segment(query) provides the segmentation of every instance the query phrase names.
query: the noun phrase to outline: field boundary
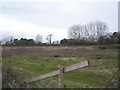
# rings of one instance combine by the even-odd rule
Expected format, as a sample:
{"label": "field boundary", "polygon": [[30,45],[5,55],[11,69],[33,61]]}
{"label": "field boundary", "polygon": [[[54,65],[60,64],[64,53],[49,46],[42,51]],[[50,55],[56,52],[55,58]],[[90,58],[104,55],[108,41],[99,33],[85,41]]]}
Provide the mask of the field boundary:
{"label": "field boundary", "polygon": [[49,73],[44,74],[36,77],[26,81],[29,82],[27,83],[32,82],[44,79],[50,77],[55,76],[59,74],[59,88],[63,88],[64,85],[63,84],[64,79],[63,78],[63,73],[66,72],[72,71],[78,69],[86,67],[90,64],[89,63],[88,61],[83,61],[83,62],[72,65],[65,68],[64,67],[59,65],[59,70],[53,71]]}

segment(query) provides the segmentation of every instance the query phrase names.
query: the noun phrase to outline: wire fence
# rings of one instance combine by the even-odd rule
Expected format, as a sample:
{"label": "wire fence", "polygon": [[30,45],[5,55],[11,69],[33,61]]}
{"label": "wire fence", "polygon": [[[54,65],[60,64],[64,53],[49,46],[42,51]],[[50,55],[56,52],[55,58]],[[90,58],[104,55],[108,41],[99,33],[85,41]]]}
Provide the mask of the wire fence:
{"label": "wire fence", "polygon": [[120,81],[119,83],[120,77],[120,71],[118,70],[114,72],[108,81],[108,83],[104,89],[111,88],[120,88]]}

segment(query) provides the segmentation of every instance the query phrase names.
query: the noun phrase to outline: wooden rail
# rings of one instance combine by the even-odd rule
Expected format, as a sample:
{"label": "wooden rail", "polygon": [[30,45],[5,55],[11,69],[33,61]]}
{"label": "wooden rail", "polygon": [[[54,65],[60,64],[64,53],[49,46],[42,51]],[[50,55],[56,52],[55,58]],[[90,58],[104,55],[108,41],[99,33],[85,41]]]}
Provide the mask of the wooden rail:
{"label": "wooden rail", "polygon": [[[59,74],[60,72],[59,71],[61,70],[55,70],[57,71],[52,71],[52,72],[41,75],[31,79],[26,82],[31,82],[44,79],[50,77],[54,76]],[[84,62],[79,63],[69,66],[65,68],[64,68],[63,72],[67,72],[75,70],[81,68],[88,66],[88,61],[84,61]]]}

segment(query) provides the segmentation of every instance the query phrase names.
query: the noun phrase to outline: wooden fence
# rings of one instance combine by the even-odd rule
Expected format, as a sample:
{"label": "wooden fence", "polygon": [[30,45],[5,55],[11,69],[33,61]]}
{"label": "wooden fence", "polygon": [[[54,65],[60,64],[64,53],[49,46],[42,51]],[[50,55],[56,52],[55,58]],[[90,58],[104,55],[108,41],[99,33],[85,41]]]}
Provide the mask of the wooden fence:
{"label": "wooden fence", "polygon": [[59,74],[59,86],[57,87],[62,88],[64,87],[64,82],[63,84],[64,80],[63,73],[66,72],[73,71],[74,70],[88,66],[89,62],[88,64],[88,61],[84,61],[84,62],[79,63],[69,66],[65,68],[63,66],[59,66],[59,70],[53,71],[49,73],[44,74],[31,79],[26,82],[31,82],[44,79],[50,77],[55,76]]}

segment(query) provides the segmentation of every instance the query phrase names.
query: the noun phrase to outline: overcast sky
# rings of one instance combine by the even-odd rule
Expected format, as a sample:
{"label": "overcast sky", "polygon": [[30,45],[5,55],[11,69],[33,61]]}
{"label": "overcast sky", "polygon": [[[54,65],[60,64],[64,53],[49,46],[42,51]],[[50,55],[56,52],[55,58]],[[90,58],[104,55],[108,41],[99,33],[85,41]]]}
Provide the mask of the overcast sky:
{"label": "overcast sky", "polygon": [[70,26],[77,24],[85,24],[91,21],[94,21],[99,20],[104,22],[107,23],[107,24],[109,28],[109,32],[119,31],[118,30],[118,0],[73,0],[1,0],[0,3],[0,31],[1,35],[0,39],[6,38],[7,37],[12,36],[16,38],[22,38],[20,37],[28,38],[32,38],[34,39],[37,34],[41,34],[43,37],[43,41],[45,41],[46,36],[50,35],[48,34],[53,34],[53,40],[60,40],[64,38],[67,38],[67,31]]}

